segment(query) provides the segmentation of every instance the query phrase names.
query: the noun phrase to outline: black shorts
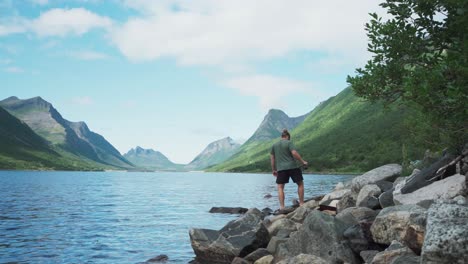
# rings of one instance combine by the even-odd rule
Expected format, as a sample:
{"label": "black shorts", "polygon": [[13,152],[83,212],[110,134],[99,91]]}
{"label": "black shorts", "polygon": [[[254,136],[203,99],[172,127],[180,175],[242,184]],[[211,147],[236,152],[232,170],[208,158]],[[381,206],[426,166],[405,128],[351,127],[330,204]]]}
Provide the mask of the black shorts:
{"label": "black shorts", "polygon": [[294,183],[298,183],[302,181],[303,181],[303,179],[302,172],[300,168],[296,168],[294,169],[284,170],[276,172],[278,173],[276,181],[277,184],[284,184],[289,182],[289,178],[291,177]]}

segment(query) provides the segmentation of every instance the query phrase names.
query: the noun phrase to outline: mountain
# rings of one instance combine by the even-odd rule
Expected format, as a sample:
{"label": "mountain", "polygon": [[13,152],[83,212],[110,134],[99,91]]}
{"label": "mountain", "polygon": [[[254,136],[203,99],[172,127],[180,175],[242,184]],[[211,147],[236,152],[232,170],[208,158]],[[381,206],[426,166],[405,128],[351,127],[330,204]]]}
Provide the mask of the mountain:
{"label": "mountain", "polygon": [[143,168],[153,170],[181,170],[183,165],[176,164],[172,162],[164,155],[160,152],[152,149],[144,149],[138,146],[135,148],[130,150],[126,153],[124,155],[125,158],[137,166]]}
{"label": "mountain", "polygon": [[282,111],[277,109],[272,109],[271,108],[260,125],[251,137],[243,144],[248,144],[253,142],[268,141],[280,137],[282,130],[285,129],[292,130],[305,120],[308,114],[299,117],[291,118],[286,114]]}
{"label": "mountain", "polygon": [[236,153],[240,146],[241,145],[235,142],[229,137],[225,138],[221,139],[211,143],[198,155],[186,166],[186,169],[191,170],[201,170],[213,165],[218,164],[226,160]]}
{"label": "mountain", "polygon": [[0,108],[0,169],[36,169],[40,170],[49,169],[72,170],[99,170],[105,169],[105,167],[90,160],[82,159],[80,157],[65,153],[64,151],[49,144],[45,139],[38,135],[26,124],[1,107]]}
{"label": "mountain", "polygon": [[[425,150],[421,147],[409,142],[409,133],[405,126],[405,119],[412,115],[411,111],[402,106],[396,105],[392,107],[386,108],[381,104],[368,102],[356,97],[352,89],[348,88],[337,95],[320,104],[308,115],[304,121],[291,131],[291,138],[303,158],[309,162],[309,168],[315,172],[325,171],[344,172],[362,172],[387,163],[401,163],[404,158],[414,160]],[[280,139],[251,144],[248,148],[243,146],[237,154],[225,162],[209,169],[213,171],[233,171],[240,172],[247,171],[256,172],[270,171],[269,154],[272,144]]]}
{"label": "mountain", "polygon": [[52,144],[73,155],[80,156],[104,165],[119,168],[133,168],[134,166],[127,160],[102,136],[89,130],[88,126],[83,122],[71,122],[63,118],[61,115],[51,104],[40,97],[35,97],[30,99],[22,100],[15,97],[10,97],[0,102],[0,105],[13,115],[24,122],[37,134],[45,139]]}

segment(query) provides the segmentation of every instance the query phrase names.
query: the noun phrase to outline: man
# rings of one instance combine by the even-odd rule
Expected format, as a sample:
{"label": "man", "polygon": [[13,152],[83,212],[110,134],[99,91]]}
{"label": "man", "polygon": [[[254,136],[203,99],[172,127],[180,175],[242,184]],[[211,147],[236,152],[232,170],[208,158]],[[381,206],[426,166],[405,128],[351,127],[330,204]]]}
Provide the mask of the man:
{"label": "man", "polygon": [[284,185],[289,182],[290,177],[298,186],[299,205],[302,206],[304,202],[304,186],[302,172],[299,165],[297,165],[296,160],[300,161],[304,166],[308,166],[308,162],[303,160],[290,140],[290,135],[287,129],[284,129],[281,135],[281,140],[273,145],[270,155],[272,171],[274,176],[277,177],[276,181],[278,188],[278,193],[280,205],[280,210],[284,210],[284,202],[285,198],[284,193]]}

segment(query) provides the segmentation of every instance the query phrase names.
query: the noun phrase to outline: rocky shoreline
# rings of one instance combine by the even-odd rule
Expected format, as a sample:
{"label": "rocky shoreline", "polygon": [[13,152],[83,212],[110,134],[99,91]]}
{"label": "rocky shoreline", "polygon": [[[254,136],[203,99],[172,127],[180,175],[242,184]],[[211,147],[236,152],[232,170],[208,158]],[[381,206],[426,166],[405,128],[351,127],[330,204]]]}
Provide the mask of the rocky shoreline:
{"label": "rocky shoreline", "polygon": [[251,208],[237,219],[230,222],[220,230],[198,229],[191,229],[189,233],[192,247],[197,257],[190,263],[205,264],[220,264],[225,263],[244,264],[351,263],[393,264],[402,263],[408,264],[417,263],[467,263],[468,255],[468,210],[467,189],[468,157],[446,156],[420,170],[415,169],[410,176],[401,177],[402,167],[397,164],[388,164],[365,173],[346,183],[339,183],[331,193],[309,200],[302,206],[289,208],[290,212],[286,214],[272,215],[270,210]]}

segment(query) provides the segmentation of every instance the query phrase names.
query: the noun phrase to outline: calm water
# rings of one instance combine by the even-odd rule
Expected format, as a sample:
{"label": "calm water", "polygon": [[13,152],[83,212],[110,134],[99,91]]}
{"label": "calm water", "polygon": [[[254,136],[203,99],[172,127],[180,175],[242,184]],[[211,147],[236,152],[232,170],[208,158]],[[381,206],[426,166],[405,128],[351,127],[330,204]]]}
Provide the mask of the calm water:
{"label": "calm water", "polygon": [[[83,172],[44,172],[0,171],[0,263],[140,263],[161,254],[169,255],[170,263],[188,263],[194,256],[190,243],[188,232],[190,228],[202,228],[219,229],[237,216],[207,213],[212,206],[271,208],[275,210],[278,206],[274,177],[266,174],[175,173]],[[305,175],[306,198],[331,191],[337,182],[348,180],[351,176],[335,176]],[[296,185],[291,183],[286,185],[286,204],[290,204],[296,196]],[[273,198],[267,199],[263,198],[265,194],[272,194]]]}

